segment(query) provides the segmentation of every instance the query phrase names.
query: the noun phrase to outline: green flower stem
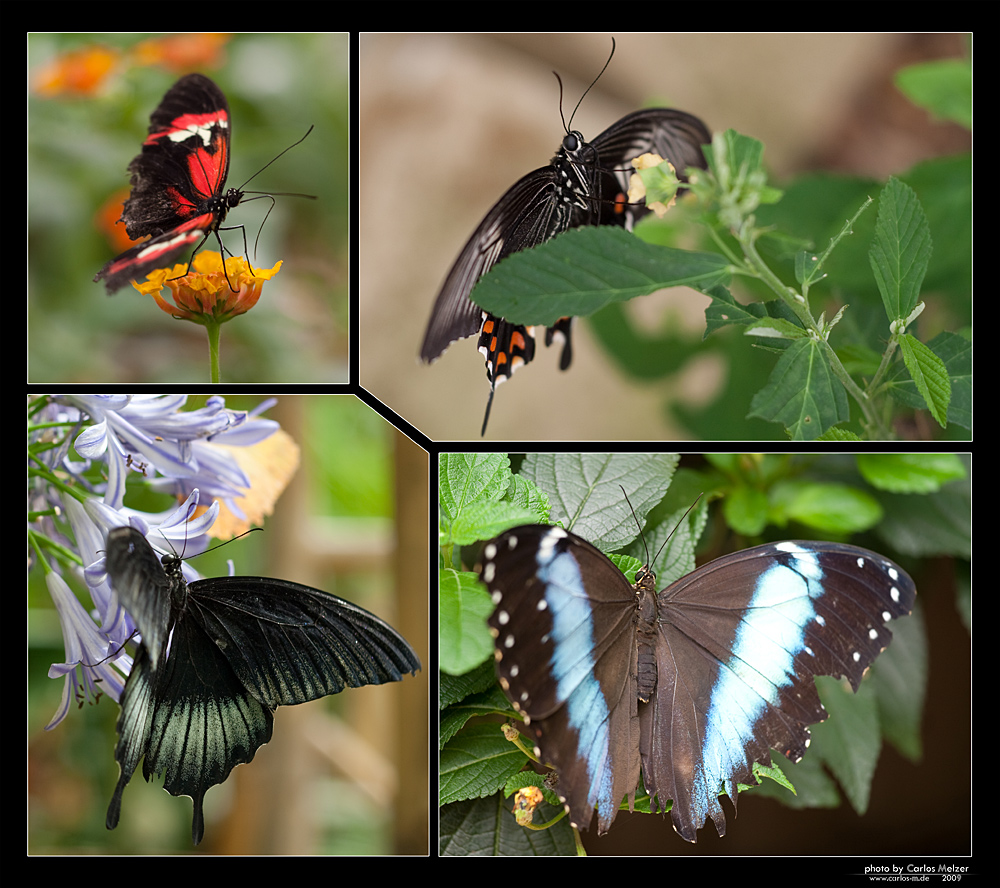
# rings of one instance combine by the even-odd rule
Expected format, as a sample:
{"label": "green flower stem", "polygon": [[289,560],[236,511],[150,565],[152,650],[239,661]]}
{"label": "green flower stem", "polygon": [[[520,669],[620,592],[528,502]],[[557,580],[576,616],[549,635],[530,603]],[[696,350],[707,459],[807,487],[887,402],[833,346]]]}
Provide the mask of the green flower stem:
{"label": "green flower stem", "polygon": [[204,325],[208,335],[210,355],[210,366],[211,382],[218,384],[220,381],[220,366],[219,359],[220,337],[221,323],[206,321]]}

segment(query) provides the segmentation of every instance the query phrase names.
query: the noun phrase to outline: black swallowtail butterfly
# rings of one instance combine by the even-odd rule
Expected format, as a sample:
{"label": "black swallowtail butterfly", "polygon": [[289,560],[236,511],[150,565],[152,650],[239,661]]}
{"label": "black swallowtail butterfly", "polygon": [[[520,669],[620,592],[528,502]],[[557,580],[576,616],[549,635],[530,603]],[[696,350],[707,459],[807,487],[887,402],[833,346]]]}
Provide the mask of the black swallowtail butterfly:
{"label": "black swallowtail butterfly", "polygon": [[[673,109],[656,108],[637,111],[622,118],[589,142],[567,125],[562,145],[548,166],[534,170],[515,183],[487,213],[453,264],[436,299],[419,355],[424,362],[434,361],[452,342],[479,332],[479,350],[484,354],[491,390],[482,429],[484,435],[496,385],[534,357],[534,330],[485,312],[468,298],[476,283],[496,262],[511,254],[542,243],[567,230],[586,225],[619,225],[631,230],[632,224],[648,212],[645,206],[624,203],[631,169],[628,162],[645,153],[654,153],[671,162],[684,182],[684,169],[707,166],[700,147],[712,141],[709,131],[698,117]],[[571,318],[563,318],[546,331],[546,346],[559,339],[563,340],[560,368],[566,370],[571,362]]]}
{"label": "black swallowtail butterfly", "polygon": [[204,835],[203,798],[209,788],[225,781],[236,765],[249,762],[272,735],[273,711],[280,705],[299,704],[353,687],[396,681],[420,668],[418,656],[397,631],[367,610],[325,592],[280,579],[235,576],[205,579],[186,584],[178,557],[166,554],[161,561],[140,531],[126,525],[108,533],[106,563],[111,585],[143,637],[121,697],[115,757],[122,771],[107,813],[107,827],[114,830],[119,820],[123,791],[142,758],[144,779],[162,773],[166,790],[174,795],[189,795],[193,801],[192,839],[197,845]]}

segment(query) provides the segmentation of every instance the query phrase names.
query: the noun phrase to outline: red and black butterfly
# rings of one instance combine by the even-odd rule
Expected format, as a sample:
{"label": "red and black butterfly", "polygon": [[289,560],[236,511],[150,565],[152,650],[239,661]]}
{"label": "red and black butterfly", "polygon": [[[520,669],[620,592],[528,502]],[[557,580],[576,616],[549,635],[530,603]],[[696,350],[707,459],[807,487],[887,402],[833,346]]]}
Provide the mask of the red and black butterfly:
{"label": "red and black butterfly", "polygon": [[239,204],[244,193],[234,187],[223,193],[229,168],[230,112],[225,96],[213,81],[200,74],[189,74],[174,83],[152,115],[149,132],[140,154],[130,163],[132,193],[124,204],[122,216],[128,235],[133,239],[152,234],[152,238],[126,251],[105,265],[93,280],[104,280],[109,294],[156,269],[169,265],[192,246],[203,243],[212,231],[217,233],[229,210]]}
{"label": "red and black butterfly", "polygon": [[220,88],[210,78],[194,73],[181,78],[170,89],[152,115],[148,134],[140,154],[129,164],[132,192],[124,204],[121,218],[131,239],[152,235],[150,239],[126,251],[105,265],[93,280],[104,280],[109,294],[156,269],[168,266],[195,244],[191,257],[214,232],[224,253],[219,232],[229,210],[237,206],[245,196],[242,187],[224,190],[229,169],[231,124],[228,103]]}
{"label": "red and black butterfly", "polygon": [[[707,166],[700,147],[712,139],[701,119],[675,109],[648,109],[626,115],[588,143],[580,132],[567,129],[560,148],[549,165],[529,173],[512,186],[487,213],[451,267],[434,305],[419,356],[428,363],[440,356],[452,342],[478,332],[491,389],[483,425],[485,431],[496,385],[534,357],[534,328],[515,324],[483,311],[468,298],[475,284],[497,261],[515,252],[544,243],[564,231],[586,225],[617,225],[631,229],[633,223],[648,212],[644,205],[623,204],[631,170],[625,170],[631,160],[651,151],[673,164],[683,182],[685,168]],[[559,339],[564,343],[559,367],[565,371],[571,362],[571,318],[563,318],[546,330],[546,346]]]}

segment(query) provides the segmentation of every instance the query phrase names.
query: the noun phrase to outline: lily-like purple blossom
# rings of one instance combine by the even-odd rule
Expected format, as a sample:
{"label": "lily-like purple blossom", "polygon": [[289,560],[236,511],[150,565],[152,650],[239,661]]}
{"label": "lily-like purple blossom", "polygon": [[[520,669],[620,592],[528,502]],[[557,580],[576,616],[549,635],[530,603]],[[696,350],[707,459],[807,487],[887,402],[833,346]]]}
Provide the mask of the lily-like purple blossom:
{"label": "lily-like purple blossom", "polygon": [[[66,653],[65,662],[52,664],[48,676],[65,679],[61,705],[46,729],[54,728],[69,712],[72,702],[96,699],[101,692],[117,701],[133,661],[123,647],[136,633],[134,621],[121,606],[108,581],[104,560],[107,534],[112,528],[129,524],[140,530],[161,554],[181,553],[189,557],[205,551],[222,501],[239,515],[234,499],[246,495],[251,482],[236,463],[228,447],[253,445],[277,431],[278,423],[255,416],[273,401],[252,412],[227,409],[223,397],[211,397],[203,408],[184,412],[185,396],[143,395],[66,395],[33,402],[29,476],[30,538],[33,556],[45,569],[48,588],[59,614]],[[159,513],[142,512],[124,505],[128,472],[141,473],[148,488],[171,495],[180,505]],[[66,580],[73,577],[86,584],[94,609],[88,612]],[[184,562],[185,577],[190,583],[200,576]],[[212,505],[197,515],[198,503]]]}

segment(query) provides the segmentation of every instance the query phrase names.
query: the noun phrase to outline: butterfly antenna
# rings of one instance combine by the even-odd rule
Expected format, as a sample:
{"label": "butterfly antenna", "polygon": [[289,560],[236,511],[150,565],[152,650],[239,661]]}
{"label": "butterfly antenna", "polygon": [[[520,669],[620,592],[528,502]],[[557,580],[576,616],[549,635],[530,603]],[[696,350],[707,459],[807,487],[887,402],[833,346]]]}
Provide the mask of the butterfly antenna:
{"label": "butterfly antenna", "polygon": [[200,554],[206,554],[207,552],[214,551],[222,547],[238,540],[252,532],[259,531],[263,531],[263,528],[259,527],[253,527],[228,540],[223,541]]}
{"label": "butterfly antenna", "polygon": [[[574,109],[569,122],[569,126],[571,126],[576,112],[583,100],[593,87],[603,75],[610,63],[615,51],[615,40],[612,36],[612,49],[608,59],[601,71],[583,94]],[[560,112],[562,117],[562,109],[561,105],[562,97],[562,85],[560,80]],[[569,130],[563,117],[564,126],[568,134]]]}
{"label": "butterfly antenna", "polygon": [[658,559],[663,549],[704,495],[700,494],[687,510],[658,549],[653,561],[649,560],[648,550],[641,525],[639,523],[636,515],[623,486],[619,485],[627,502],[635,520],[644,546],[646,557],[646,566],[650,567],[655,560]]}
{"label": "butterfly antenna", "polygon": [[[242,191],[245,186],[253,179],[290,150],[303,142],[315,128],[313,124],[303,137],[285,149],[241,185],[238,190]],[[309,195],[296,195],[294,196],[313,197]]]}
{"label": "butterfly antenna", "polygon": [[646,565],[648,568],[650,564],[648,552],[642,528],[632,506],[623,486],[619,485],[622,490],[623,494],[636,522],[644,547],[646,556]]}
{"label": "butterfly antenna", "polygon": [[[94,668],[106,662],[116,659],[125,654],[125,645],[139,635],[139,631],[137,627],[116,649],[95,663],[88,663],[81,659],[80,664],[88,668]],[[97,682],[101,679],[95,679]]]}
{"label": "butterfly antenna", "polygon": [[675,526],[657,552],[654,560],[659,558],[659,556],[662,550],[686,519],[704,495],[702,492],[686,511],[682,517]]}

